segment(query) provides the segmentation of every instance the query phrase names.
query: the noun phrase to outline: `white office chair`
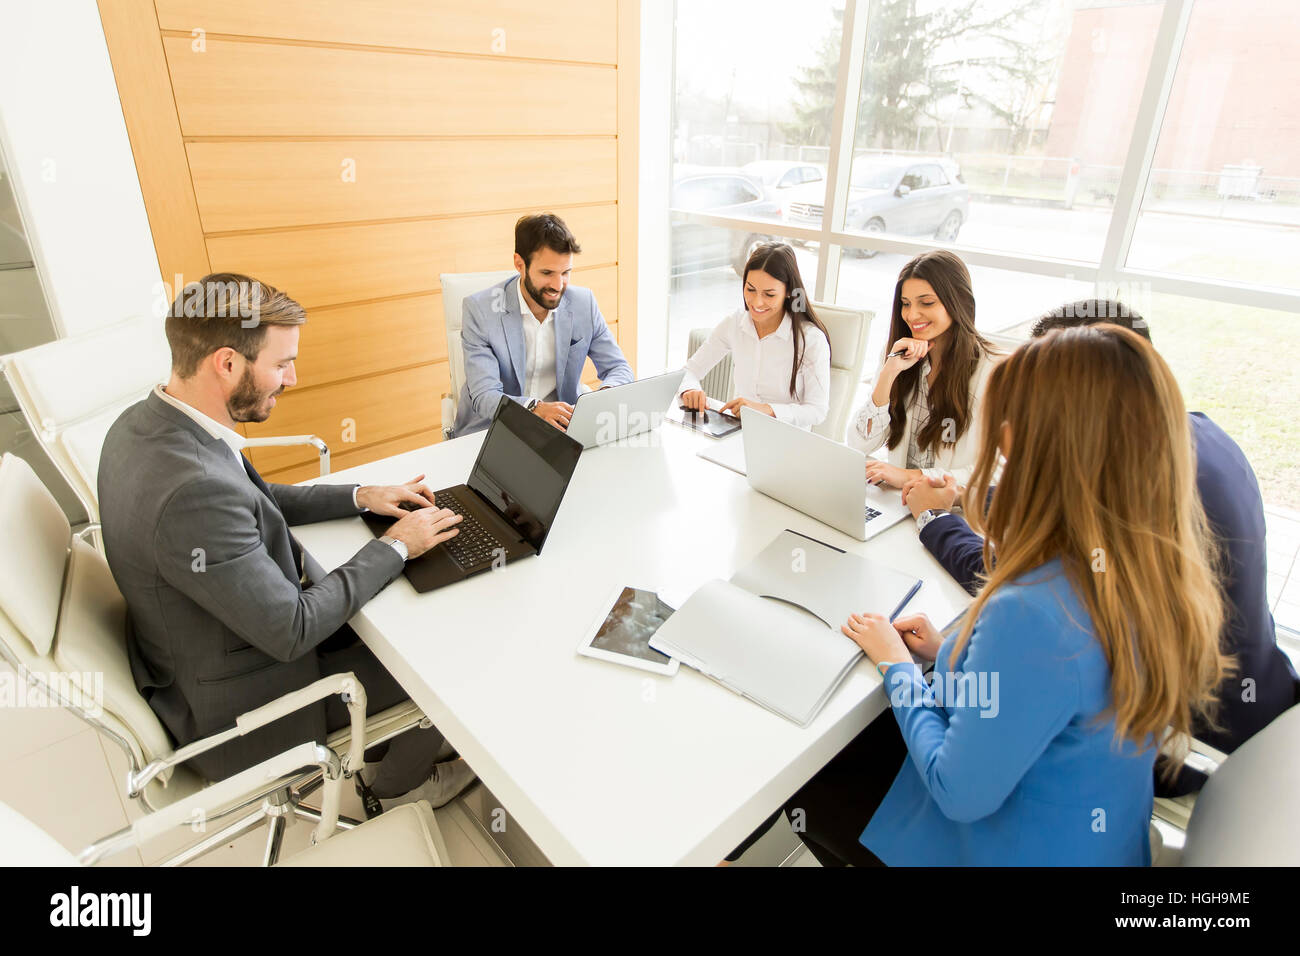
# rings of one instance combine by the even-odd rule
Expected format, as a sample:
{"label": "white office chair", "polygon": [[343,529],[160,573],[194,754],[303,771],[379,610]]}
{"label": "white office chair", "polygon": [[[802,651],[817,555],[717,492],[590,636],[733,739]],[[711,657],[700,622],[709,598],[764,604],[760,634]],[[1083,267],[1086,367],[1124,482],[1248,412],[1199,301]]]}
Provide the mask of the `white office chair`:
{"label": "white office chair", "polygon": [[830,399],[828,414],[822,423],[812,428],[815,433],[837,442],[843,442],[855,395],[866,374],[867,352],[874,313],[868,310],[850,309],[827,303],[813,303],[813,308],[827,329],[831,346]]}
{"label": "white office chair", "polygon": [[[97,477],[101,452],[107,432],[124,409],[146,397],[152,387],[169,379],[170,355],[161,318],[134,318],[90,333],[57,340],[0,358],[0,367],[34,436],[85,508],[91,522],[98,522]],[[311,445],[318,451],[322,476],[329,473],[329,450],[324,441],[312,435],[249,439],[249,447]]]}
{"label": "white office chair", "polygon": [[1181,862],[1185,866],[1300,866],[1300,760],[1300,704],[1283,713],[1241,745],[1216,768],[1197,797],[1187,827]]}
{"label": "white office chair", "polygon": [[[701,378],[701,387],[709,398],[725,403],[734,397],[734,365],[731,355],[727,354]],[[688,341],[688,358],[696,352],[704,343],[713,330],[710,326],[690,330]]]}
{"label": "white office chair", "polygon": [[442,396],[441,410],[443,438],[450,438],[456,414],[457,406],[465,380],[464,359],[461,337],[463,317],[463,300],[467,297],[504,281],[517,274],[515,270],[501,270],[488,272],[440,274],[440,279],[449,370],[450,392]]}
{"label": "white office chair", "polygon": [[[223,808],[246,801],[263,789],[268,781],[294,780],[307,768],[316,767],[325,779],[326,805],[336,812],[345,778],[338,755],[330,748],[308,742],[267,760],[245,772],[205,788],[158,811],[148,813],[124,829],[104,837],[74,856],[33,822],[0,802],[0,866],[62,866],[93,865],[131,847],[141,847],[176,830],[199,828],[222,812]],[[312,834],[312,846],[276,864],[280,866],[449,866],[446,844],[427,800],[397,807],[351,829],[338,831],[328,810]]]}
{"label": "white office chair", "polygon": [[[194,755],[334,692],[328,678],[240,717],[234,729],[174,751],[167,731],[135,687],[126,646],[125,604],[102,554],[72,532],[62,510],[25,461],[7,453],[0,461],[0,527],[7,529],[4,547],[0,549],[0,654],[23,680],[92,726],[123,750],[129,766],[125,791],[143,806],[154,811],[196,793],[208,783],[182,763]],[[226,816],[240,814],[233,824],[173,857],[173,862],[185,862],[262,823],[270,823],[266,860],[272,864],[278,857],[286,813],[317,821],[322,813],[299,802],[321,784],[318,769],[288,784],[268,788],[249,804],[230,809]],[[364,721],[364,746],[371,747],[428,721],[417,706],[407,701]],[[348,751],[356,739],[349,728],[330,735],[326,743],[338,752]],[[350,757],[343,767],[349,774],[362,766]]]}

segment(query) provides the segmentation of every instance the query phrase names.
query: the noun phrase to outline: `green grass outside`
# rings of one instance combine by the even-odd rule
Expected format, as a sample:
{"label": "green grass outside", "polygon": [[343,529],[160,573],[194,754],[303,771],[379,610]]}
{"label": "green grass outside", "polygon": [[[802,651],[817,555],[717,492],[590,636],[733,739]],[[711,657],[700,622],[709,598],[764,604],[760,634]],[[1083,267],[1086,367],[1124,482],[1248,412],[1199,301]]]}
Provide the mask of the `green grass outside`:
{"label": "green grass outside", "polygon": [[1169,363],[1179,382],[1189,411],[1202,411],[1224,429],[1243,449],[1258,478],[1265,503],[1300,511],[1300,363],[1300,317],[1291,314],[1164,295],[1152,295],[1148,318],[1154,344]]}
{"label": "green grass outside", "polygon": [[[1181,387],[1187,409],[1205,413],[1242,447],[1256,474],[1265,504],[1300,511],[1300,315],[1155,293],[1134,305],[1143,311],[1151,330],[1153,343],[1171,367]],[[1282,263],[1227,259],[1221,256],[1196,256],[1178,261],[1169,271],[1189,275],[1229,275],[1244,282],[1274,282]],[[1028,337],[1032,322],[1001,333],[1013,337]]]}

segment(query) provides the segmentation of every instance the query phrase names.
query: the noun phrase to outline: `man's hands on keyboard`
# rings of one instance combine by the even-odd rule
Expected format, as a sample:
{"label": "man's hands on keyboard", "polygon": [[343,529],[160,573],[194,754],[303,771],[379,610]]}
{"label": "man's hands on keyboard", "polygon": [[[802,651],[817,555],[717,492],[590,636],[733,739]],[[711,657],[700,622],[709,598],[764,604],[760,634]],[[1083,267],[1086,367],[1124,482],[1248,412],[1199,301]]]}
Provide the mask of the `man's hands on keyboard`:
{"label": "man's hands on keyboard", "polygon": [[408,559],[417,558],[432,548],[456,536],[459,532],[456,527],[462,520],[462,516],[446,508],[431,506],[411,511],[390,526],[385,533],[389,536],[404,543],[408,550]]}
{"label": "man's hands on keyboard", "polygon": [[363,486],[357,489],[356,500],[359,506],[377,514],[395,517],[400,517],[406,512],[435,505],[434,494],[422,480],[426,477],[422,474],[403,484],[391,486]]}

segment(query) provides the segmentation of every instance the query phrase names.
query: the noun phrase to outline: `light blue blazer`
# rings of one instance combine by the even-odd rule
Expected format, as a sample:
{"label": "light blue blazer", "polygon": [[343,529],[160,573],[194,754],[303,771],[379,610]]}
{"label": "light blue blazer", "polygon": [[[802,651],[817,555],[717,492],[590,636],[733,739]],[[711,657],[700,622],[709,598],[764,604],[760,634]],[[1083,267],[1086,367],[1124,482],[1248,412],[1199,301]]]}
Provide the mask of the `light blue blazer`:
{"label": "light blue blazer", "polygon": [[[860,839],[886,865],[1146,866],[1150,863],[1148,827],[1152,811],[1154,748],[1141,752],[1132,741],[1115,742],[1109,667],[1086,609],[1055,560],[999,590],[986,604],[954,668],[948,666],[955,633],[942,644],[930,686],[910,660],[886,669],[885,686],[910,754]],[[956,690],[965,681],[964,699]]]}
{"label": "light blue blazer", "polygon": [[[464,299],[461,337],[465,367],[465,381],[458,403],[453,435],[459,436],[487,428],[503,394],[515,402],[525,403],[527,354],[517,289],[518,275]],[[590,357],[604,386],[624,385],[634,380],[633,372],[604,320],[590,289],[568,285],[555,314],[557,400],[572,404],[577,400],[584,363]],[[527,321],[537,321],[529,314]]]}

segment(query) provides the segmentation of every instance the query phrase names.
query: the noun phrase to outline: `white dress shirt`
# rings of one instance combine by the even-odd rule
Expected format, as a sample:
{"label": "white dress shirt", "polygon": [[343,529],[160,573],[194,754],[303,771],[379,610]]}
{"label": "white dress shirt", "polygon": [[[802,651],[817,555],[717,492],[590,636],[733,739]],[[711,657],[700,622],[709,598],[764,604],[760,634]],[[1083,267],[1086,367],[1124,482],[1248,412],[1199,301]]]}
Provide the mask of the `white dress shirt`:
{"label": "white dress shirt", "polygon": [[242,451],[245,446],[245,437],[216,421],[200,411],[167,393],[163,385],[159,384],[155,388],[155,393],[162,401],[179,410],[197,423],[210,435],[223,441],[230,449],[238,462],[242,463]]}
{"label": "white dress shirt", "polygon": [[786,313],[777,329],[760,340],[748,310],[741,308],[718,324],[701,347],[687,360],[682,392],[700,388],[700,381],[728,352],[732,355],[736,396],[771,405],[777,419],[808,430],[824,421],[829,411],[830,383],[830,347],[826,337],[814,326],[805,324],[803,353],[792,393],[789,387],[795,347],[791,314]]}
{"label": "white dress shirt", "polygon": [[538,322],[525,299],[522,279],[516,284],[527,354],[524,389],[524,397],[552,401],[557,390],[556,365],[555,310],[550,310],[543,321]]}

